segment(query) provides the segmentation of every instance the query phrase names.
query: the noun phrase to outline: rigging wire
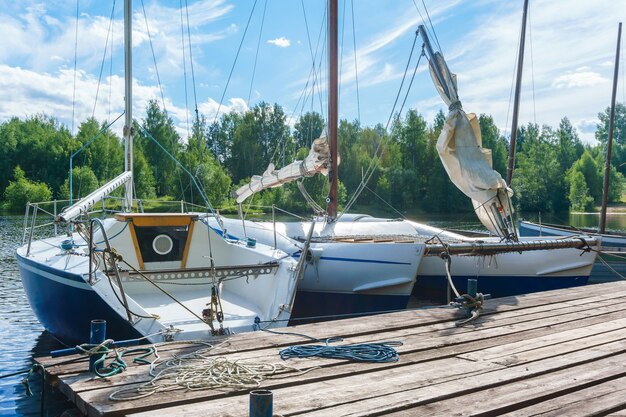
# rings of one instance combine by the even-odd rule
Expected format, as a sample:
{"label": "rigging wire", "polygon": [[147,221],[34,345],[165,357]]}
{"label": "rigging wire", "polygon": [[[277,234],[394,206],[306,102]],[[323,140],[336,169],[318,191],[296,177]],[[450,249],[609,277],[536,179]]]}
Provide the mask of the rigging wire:
{"label": "rigging wire", "polygon": [[534,68],[533,52],[532,33],[531,15],[530,2],[528,8],[528,17],[529,39],[530,49],[531,71],[531,79],[532,93],[533,109],[534,123],[537,124],[536,109],[535,91]]}
{"label": "rigging wire", "polygon": [[[340,214],[339,218],[350,209],[362,192],[376,170],[379,162],[382,157],[382,153],[381,148],[385,140],[381,140],[377,145],[374,155],[358,187],[346,205],[342,214]],[[418,35],[416,32],[413,43],[405,69],[401,83],[385,129],[387,131],[394,115],[396,105],[400,96],[413,55]],[[425,56],[423,50],[422,52],[417,60],[414,72],[409,86],[407,90],[410,90],[415,74],[423,56]],[[399,112],[401,114],[402,107]],[[399,118],[399,114],[395,117]],[[405,99],[402,106],[404,106]]]}
{"label": "rigging wire", "polygon": [[72,114],[71,125],[71,134],[74,134],[75,113],[76,101],[76,90],[77,68],[78,41],[79,14],[79,0],[76,0],[76,18],[75,33],[74,56],[74,63],[73,86]]}
{"label": "rigging wire", "polygon": [[[514,86],[517,72],[517,59],[514,59],[513,63],[514,65],[512,77],[511,82],[509,98],[507,111],[507,115],[505,125],[505,132],[509,124],[509,118],[511,115],[511,106],[513,99]],[[521,42],[521,28],[519,32],[520,33],[517,44],[516,49],[515,57],[519,56],[519,50]],[[510,131],[509,139],[512,133]]]}
{"label": "rigging wire", "polygon": [[258,0],[255,0],[252,9],[248,18],[244,32],[241,40],[232,66],[231,67],[230,72],[219,103],[218,108],[215,114],[214,123],[216,123],[229,85],[231,78],[244,42],[246,35],[250,25],[250,22],[257,4]]}
{"label": "rigging wire", "polygon": [[422,0],[422,4],[423,6],[428,19],[428,21],[432,30],[435,41],[435,42],[440,53],[443,55],[443,51],[442,49],[435,31],[434,26],[432,22],[427,8],[424,0]]}
{"label": "rigging wire", "polygon": [[[186,63],[185,44],[185,40],[183,10],[183,5],[182,0],[179,0],[180,12],[181,35],[181,39],[183,68],[184,92],[185,102],[185,113],[187,133],[187,137],[190,137],[189,117],[188,94],[187,80]],[[182,184],[181,187],[182,190]]]}
{"label": "rigging wire", "polygon": [[191,71],[193,92],[194,98],[194,106],[196,118],[196,122],[199,122],[199,117],[197,96],[194,67],[193,62],[193,57],[192,52],[190,31],[189,14],[188,0],[185,0],[185,7],[187,23],[187,32],[189,49],[190,65]]}
{"label": "rigging wire", "polygon": [[356,93],[357,99],[357,114],[359,123],[361,119],[359,90],[358,75],[357,54],[356,39],[356,35],[354,13],[354,0],[350,0],[351,2],[351,12],[352,22],[353,42],[354,60],[355,72]]}
{"label": "rigging wire", "polygon": [[260,28],[255,57],[252,74],[247,102],[248,109],[250,106],[250,101],[256,70],[258,59],[258,57],[263,30],[265,17],[266,13],[267,4],[267,0],[265,0],[264,5]]}
{"label": "rigging wire", "polygon": [[[416,2],[416,0],[412,0],[415,7],[419,15],[429,37],[430,37],[436,40],[435,41],[437,48],[439,52],[442,52],[440,47],[439,46],[436,36],[431,33],[431,29],[424,18],[419,7],[418,6]],[[432,30],[434,31],[434,27]]]}
{"label": "rigging wire", "polygon": [[109,44],[109,38],[112,32],[112,25],[113,21],[116,1],[114,0],[113,3],[109,25],[106,37],[105,43],[99,75],[98,80],[96,92],[92,114],[92,118],[95,118],[96,107],[97,105],[99,93],[106,57]]}
{"label": "rigging wire", "polygon": [[153,44],[148,22],[147,15],[145,8],[144,2],[145,1],[141,0],[141,2],[144,18],[146,29],[148,36],[150,46],[156,74],[160,92],[162,102],[163,110],[167,116],[167,109],[165,104],[163,90],[161,82],[157,64],[156,57],[154,50]]}

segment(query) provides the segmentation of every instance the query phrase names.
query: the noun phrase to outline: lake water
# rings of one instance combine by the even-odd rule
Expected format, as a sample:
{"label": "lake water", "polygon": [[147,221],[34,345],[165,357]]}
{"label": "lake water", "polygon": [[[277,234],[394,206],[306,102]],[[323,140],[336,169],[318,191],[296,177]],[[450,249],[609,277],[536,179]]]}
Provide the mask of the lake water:
{"label": "lake water", "polygon": [[[16,248],[21,244],[23,216],[0,216],[0,336],[0,376],[27,369],[31,366],[33,357],[48,355],[51,350],[60,348],[59,344],[45,331],[34,316],[29,306],[23,290],[14,253]],[[37,373],[31,377],[31,386],[34,396],[29,398],[25,394],[25,386],[21,383],[24,374],[0,379],[0,416],[40,416],[41,377]],[[483,229],[471,212],[460,216],[438,215],[424,215],[414,214],[408,216],[418,221],[423,221],[439,227],[450,227],[471,230]],[[566,214],[560,215],[542,216],[541,221],[548,223],[569,223],[578,227],[595,227],[598,222],[598,214]],[[64,396],[48,387],[45,392],[44,416],[57,416],[72,406]],[[626,231],[626,214],[610,214],[607,219],[607,229]],[[539,221],[539,214],[522,216],[529,220]]]}

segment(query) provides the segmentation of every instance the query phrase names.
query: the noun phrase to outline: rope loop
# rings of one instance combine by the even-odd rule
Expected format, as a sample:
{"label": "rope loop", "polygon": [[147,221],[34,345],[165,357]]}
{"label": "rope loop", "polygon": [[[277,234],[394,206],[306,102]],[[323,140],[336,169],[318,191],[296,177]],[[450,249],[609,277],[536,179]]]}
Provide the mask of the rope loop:
{"label": "rope loop", "polygon": [[284,349],[279,352],[281,359],[316,357],[331,359],[343,359],[358,362],[369,362],[373,363],[394,362],[398,361],[399,355],[394,346],[401,346],[403,342],[395,341],[376,343],[357,344],[338,346],[331,346],[329,344],[344,341],[341,337],[326,338],[325,345],[302,345],[294,346]]}

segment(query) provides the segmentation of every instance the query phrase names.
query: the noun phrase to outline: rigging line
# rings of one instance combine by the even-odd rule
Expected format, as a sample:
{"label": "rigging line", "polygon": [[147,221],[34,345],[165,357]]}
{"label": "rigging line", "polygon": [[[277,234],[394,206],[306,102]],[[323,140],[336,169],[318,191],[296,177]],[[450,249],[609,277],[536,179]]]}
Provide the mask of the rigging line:
{"label": "rigging line", "polygon": [[247,21],[245,29],[236,54],[235,59],[232,66],[223,92],[215,115],[214,122],[217,122],[218,117],[230,82],[235,67],[244,41],[248,30],[250,25],[250,22],[252,17],[258,0],[255,0],[251,11]]}
{"label": "rigging line", "polygon": [[147,14],[145,8],[144,2],[145,1],[141,0],[141,2],[144,18],[146,29],[148,36],[150,46],[154,65],[160,92],[162,102],[163,110],[167,116],[167,109],[165,105],[163,90],[161,82],[157,64],[156,57],[154,50],[152,39],[147,18]]}
{"label": "rigging line", "polygon": [[534,67],[533,52],[532,33],[531,14],[530,5],[529,3],[528,12],[528,19],[529,37],[530,49],[531,71],[531,79],[532,93],[533,109],[534,123],[537,124],[536,111],[535,89],[534,76]]}
{"label": "rigging line", "polygon": [[[113,52],[114,38],[115,32],[111,29],[111,48],[109,48],[110,59],[109,72],[109,84],[108,107],[108,111],[107,120],[110,120],[111,116],[111,106],[112,88],[112,84],[113,62]],[[114,0],[113,7],[113,16],[114,14],[116,1]],[[107,166],[107,173],[108,171],[108,164]]]}
{"label": "rigging line", "polygon": [[[510,91],[507,111],[507,115],[504,130],[505,132],[509,125],[509,119],[511,111],[511,105],[513,97],[514,86],[516,77],[517,67],[517,61],[515,58],[514,63],[513,75],[512,75]],[[515,57],[517,57],[519,53],[520,44],[521,34],[521,29],[520,32],[520,36],[517,43]],[[510,132],[509,138],[512,133]]]}
{"label": "rigging line", "polygon": [[[396,97],[389,117],[384,130],[388,130],[390,123],[394,116],[394,112],[404,84],[406,77],[407,72],[411,62],[418,36],[416,32],[413,42],[409,57],[405,69],[400,86],[398,90],[398,93]],[[418,62],[419,64],[419,59]]]}
{"label": "rigging line", "polygon": [[141,1],[141,8],[143,11],[143,18],[146,24],[146,31],[148,34],[148,40],[150,43],[150,51],[152,51],[152,60],[154,63],[154,70],[156,74],[157,78],[157,82],[159,83],[159,91],[161,94],[161,102],[163,105],[163,110],[167,116],[167,107],[165,107],[165,98],[163,95],[163,86],[161,83],[161,77],[159,74],[159,68],[156,62],[156,56],[154,52],[154,46],[152,43],[152,36],[150,33],[150,27],[148,24],[148,15],[146,12],[146,8],[142,0]]}
{"label": "rigging line", "polygon": [[109,43],[109,37],[111,34],[115,8],[115,0],[113,2],[113,3],[109,25],[105,42],[104,52],[103,53],[99,76],[98,81],[94,103],[92,114],[92,118],[95,118],[95,113],[101,84],[102,76],[106,59],[107,51]]}
{"label": "rigging line", "polygon": [[353,45],[354,55],[355,77],[356,88],[357,102],[357,112],[359,123],[361,119],[359,87],[358,80],[357,52],[356,41],[356,32],[355,28],[354,9],[354,0],[350,0],[351,2],[352,29],[353,35]]}
{"label": "rigging line", "polygon": [[[316,60],[317,52],[319,49],[319,43],[321,36],[321,28],[318,37],[318,41],[314,55],[310,37],[310,33],[306,11],[304,3],[304,0],[301,0],[301,2],[304,18],[308,44],[311,57],[312,61],[312,67],[314,70],[313,74],[312,91],[311,95],[312,99],[312,104],[314,99],[315,93],[315,86],[317,82],[317,72],[315,71],[316,65]],[[324,14],[322,21],[324,22],[326,15],[326,8]],[[323,22],[321,27],[323,28]]]}
{"label": "rigging line", "polygon": [[78,38],[79,16],[79,0],[76,0],[76,17],[75,34],[74,57],[74,63],[73,86],[72,114],[71,127],[71,134],[74,134],[75,113],[76,101],[76,89],[77,67],[77,58]]}
{"label": "rigging line", "polygon": [[183,7],[182,0],[179,0],[180,12],[181,35],[183,70],[184,85],[185,107],[185,113],[187,133],[187,137],[190,138],[189,117],[188,94],[187,79],[186,67],[185,44],[185,37],[183,11]]}
{"label": "rigging line", "polygon": [[188,6],[188,0],[185,0],[185,7],[187,23],[187,30],[189,50],[190,62],[191,71],[192,79],[192,83],[194,99],[195,110],[196,120],[198,123],[199,119],[198,104],[197,97],[194,68],[193,61],[193,57],[192,52],[190,30]]}
{"label": "rigging line", "polygon": [[[371,161],[366,172],[357,189],[346,205],[344,213],[348,211],[362,192],[365,186],[369,181],[376,170],[379,161],[382,157],[382,152],[378,153],[385,139],[383,139],[378,144],[374,153],[374,156]],[[416,33],[407,65],[404,72],[402,81],[387,124],[385,131],[387,131],[395,109],[399,97],[402,90],[402,86],[406,78],[406,76],[412,57],[417,38],[417,33]],[[423,50],[417,61],[414,75],[420,63],[422,56],[424,56]]]}
{"label": "rigging line", "polygon": [[[351,199],[349,204],[347,204],[344,212],[347,212],[362,192],[364,188],[367,184],[376,170],[378,163],[382,157],[383,151],[379,151],[386,140],[383,138],[378,144],[374,154],[375,155],[367,170],[365,175],[355,193]],[[410,84],[407,90],[407,97],[415,76],[417,69],[424,54],[422,53],[418,59]],[[404,105],[404,101],[402,107],[399,112],[400,114]],[[405,99],[406,102],[406,96]]]}
{"label": "rigging line", "polygon": [[342,17],[343,17],[342,21],[341,32],[341,40],[339,52],[339,64],[338,87],[338,92],[337,107],[341,109],[341,93],[342,83],[343,57],[344,47],[345,25],[345,21],[346,21],[345,17],[346,13],[345,14],[346,5],[348,0],[344,0],[343,3]]}
{"label": "rigging line", "polygon": [[[436,39],[436,36],[433,34],[431,34],[431,31],[428,24],[426,22],[416,2],[416,0],[412,0],[415,7],[418,13],[425,28],[427,33],[431,38]],[[438,44],[437,47],[438,48],[439,48]],[[441,52],[441,50],[438,51]]]}
{"label": "rigging line", "polygon": [[428,19],[428,21],[432,30],[434,37],[436,43],[440,53],[443,55],[443,51],[438,40],[434,26],[432,22],[427,8],[424,0],[422,0],[422,4],[423,6]]}
{"label": "rigging line", "polygon": [[253,68],[249,92],[247,100],[247,105],[249,109],[250,105],[250,101],[255,75],[258,60],[258,56],[259,52],[263,29],[266,12],[267,4],[267,0],[265,0],[264,5],[259,35]]}

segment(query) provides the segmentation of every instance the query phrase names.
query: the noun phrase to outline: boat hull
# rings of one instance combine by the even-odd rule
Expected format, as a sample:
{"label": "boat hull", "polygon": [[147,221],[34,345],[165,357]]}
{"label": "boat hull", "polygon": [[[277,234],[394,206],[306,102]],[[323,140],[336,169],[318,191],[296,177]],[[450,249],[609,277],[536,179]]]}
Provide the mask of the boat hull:
{"label": "boat hull", "polygon": [[[602,238],[601,251],[591,271],[590,280],[591,283],[597,283],[614,281],[626,276],[626,236],[607,234],[594,234]],[[519,221],[519,231],[521,236],[570,236],[577,232],[571,229],[561,228],[550,225],[542,225],[526,221]]]}
{"label": "boat hull", "polygon": [[25,293],[30,304],[37,317],[46,330],[64,344],[71,345],[89,342],[90,323],[92,319],[102,319],[107,321],[107,336],[116,340],[121,340],[137,338],[141,335],[129,322],[125,320],[104,301],[80,275],[75,274],[48,267],[38,262],[26,258],[17,253],[17,259]]}

